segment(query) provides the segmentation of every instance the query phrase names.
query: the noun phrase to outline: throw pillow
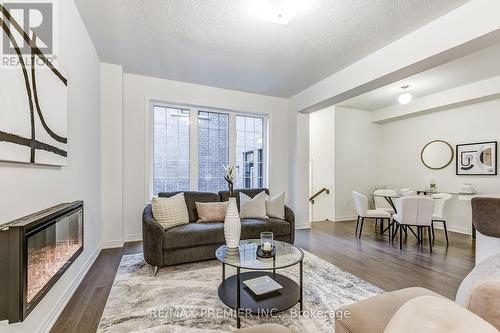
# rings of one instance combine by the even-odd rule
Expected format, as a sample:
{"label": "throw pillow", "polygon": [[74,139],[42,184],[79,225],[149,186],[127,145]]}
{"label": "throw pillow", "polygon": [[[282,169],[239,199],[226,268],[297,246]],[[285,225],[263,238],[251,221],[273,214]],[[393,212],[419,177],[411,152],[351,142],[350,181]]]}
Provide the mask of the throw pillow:
{"label": "throw pillow", "polygon": [[266,214],[266,207],[265,202],[267,194],[263,191],[252,198],[245,194],[240,192],[240,218],[268,218]]}
{"label": "throw pillow", "polygon": [[228,202],[195,202],[196,207],[199,218],[198,222],[224,222],[228,205]]}
{"label": "throw pillow", "polygon": [[188,224],[189,222],[189,217],[187,208],[186,203],[184,197],[184,193],[180,193],[169,198],[159,197],[153,197],[151,203],[153,215],[154,219],[161,225],[166,229],[168,229],[179,225]]}
{"label": "throw pillow", "polygon": [[265,203],[266,207],[266,214],[268,217],[282,219],[282,221],[285,217],[285,207],[284,209],[285,201],[285,195],[283,191],[282,193],[277,195],[273,197],[271,197],[267,195]]}

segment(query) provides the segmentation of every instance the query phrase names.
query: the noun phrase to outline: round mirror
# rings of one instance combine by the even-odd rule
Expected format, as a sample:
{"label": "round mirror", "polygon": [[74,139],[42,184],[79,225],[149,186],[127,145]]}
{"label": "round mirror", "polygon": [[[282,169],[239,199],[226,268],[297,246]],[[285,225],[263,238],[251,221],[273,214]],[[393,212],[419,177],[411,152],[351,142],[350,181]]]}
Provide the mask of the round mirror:
{"label": "round mirror", "polygon": [[421,159],[423,163],[426,167],[431,169],[436,170],[442,169],[449,165],[452,161],[454,156],[454,152],[452,146],[448,143],[442,140],[435,140],[428,143],[422,150],[421,155]]}

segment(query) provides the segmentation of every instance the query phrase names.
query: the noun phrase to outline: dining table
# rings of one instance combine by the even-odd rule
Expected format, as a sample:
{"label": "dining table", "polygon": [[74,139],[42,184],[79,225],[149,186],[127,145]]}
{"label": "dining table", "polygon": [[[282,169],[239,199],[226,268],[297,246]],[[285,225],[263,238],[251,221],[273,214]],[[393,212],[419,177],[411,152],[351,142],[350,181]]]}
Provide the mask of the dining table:
{"label": "dining table", "polygon": [[[446,193],[455,196],[457,196],[463,200],[467,200],[467,201],[471,200],[475,196],[477,196],[477,194],[457,192],[435,192],[429,191],[419,190],[415,193],[420,196],[427,196],[432,198],[432,194],[442,193]],[[371,196],[376,197],[384,198],[389,204],[397,215],[397,208],[394,201],[405,196],[401,194],[391,195],[387,195],[372,193]],[[472,227],[472,238],[475,239],[476,230],[473,224]],[[389,226],[381,231],[383,234],[390,229],[391,225],[390,223]],[[412,232],[414,231],[410,229]]]}

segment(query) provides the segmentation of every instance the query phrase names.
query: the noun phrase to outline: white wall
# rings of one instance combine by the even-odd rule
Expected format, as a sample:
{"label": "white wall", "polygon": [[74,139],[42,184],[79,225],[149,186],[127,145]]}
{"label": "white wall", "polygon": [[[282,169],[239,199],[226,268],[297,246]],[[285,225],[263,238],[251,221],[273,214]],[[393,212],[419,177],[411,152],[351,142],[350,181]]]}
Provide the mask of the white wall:
{"label": "white wall", "polygon": [[[460,190],[460,185],[466,182],[476,183],[480,193],[500,193],[500,176],[456,176],[455,171],[455,161],[443,170],[432,170],[425,167],[420,160],[420,153],[425,144],[436,139],[443,139],[452,145],[484,141],[500,141],[500,133],[498,125],[500,121],[500,99],[492,101],[485,102],[448,110],[419,116],[380,125],[380,160],[384,165],[378,169],[377,182],[392,187],[406,187],[418,189],[423,189],[433,178],[438,186],[438,190],[455,192]],[[468,233],[471,231],[471,222],[470,201],[454,199],[451,205],[448,225],[450,230]]]}
{"label": "white wall", "polygon": [[311,195],[324,188],[330,189],[330,194],[323,193],[315,199],[315,203],[310,205],[311,211],[311,221],[335,220],[334,188],[335,168],[335,107],[330,107],[310,114],[310,131],[309,152],[311,180],[310,189]]}
{"label": "white wall", "polygon": [[289,137],[289,158],[288,163],[290,167],[289,178],[290,205],[293,209],[295,214],[296,229],[310,228],[309,209],[309,194],[310,190],[309,183],[309,133],[310,127],[309,123],[310,119],[309,114],[299,113],[294,112],[289,114],[289,130],[287,134]]}
{"label": "white wall", "polygon": [[116,247],[123,247],[124,239],[123,214],[123,110],[123,71],[122,66],[110,64],[101,63],[101,159],[101,208],[102,228],[101,239],[103,248]]}
{"label": "white wall", "polygon": [[377,164],[378,133],[379,125],[371,123],[371,113],[363,110],[359,110],[336,106],[335,109],[335,182],[334,186],[335,198],[335,221],[355,219],[357,215],[352,200],[352,191],[355,190],[368,196],[371,192],[374,184],[377,181],[375,175]]}
{"label": "white wall", "polygon": [[124,169],[123,196],[125,241],[141,239],[141,216],[145,203],[146,177],[145,149],[146,123],[146,112],[149,112],[149,100],[159,101],[176,104],[185,104],[232,110],[243,112],[264,114],[268,116],[269,126],[269,162],[268,185],[272,193],[285,192],[289,198],[288,188],[289,173],[288,154],[288,101],[284,99],[192,84],[182,82],[159,79],[124,73],[123,78],[123,150]]}
{"label": "white wall", "polygon": [[31,313],[23,323],[8,325],[4,322],[0,323],[0,332],[19,333],[48,331],[55,320],[66,304],[100,248],[100,83],[100,65],[96,52],[73,1],[59,1],[56,6],[60,29],[57,31],[58,45],[58,59],[68,79],[68,165],[64,167],[46,167],[16,164],[0,163],[0,221],[5,222],[63,202],[69,202],[80,199],[85,201],[85,236],[84,251]]}

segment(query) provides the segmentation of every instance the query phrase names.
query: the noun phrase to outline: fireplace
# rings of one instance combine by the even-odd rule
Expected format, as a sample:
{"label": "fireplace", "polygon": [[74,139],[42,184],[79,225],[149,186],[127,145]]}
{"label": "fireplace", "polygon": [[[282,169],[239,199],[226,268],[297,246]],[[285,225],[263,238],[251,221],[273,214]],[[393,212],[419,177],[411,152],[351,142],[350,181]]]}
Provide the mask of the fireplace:
{"label": "fireplace", "polygon": [[68,268],[83,251],[83,201],[77,201],[72,203],[65,203],[22,218],[0,226],[0,296],[0,320],[8,319],[10,323],[23,321],[26,317]]}

